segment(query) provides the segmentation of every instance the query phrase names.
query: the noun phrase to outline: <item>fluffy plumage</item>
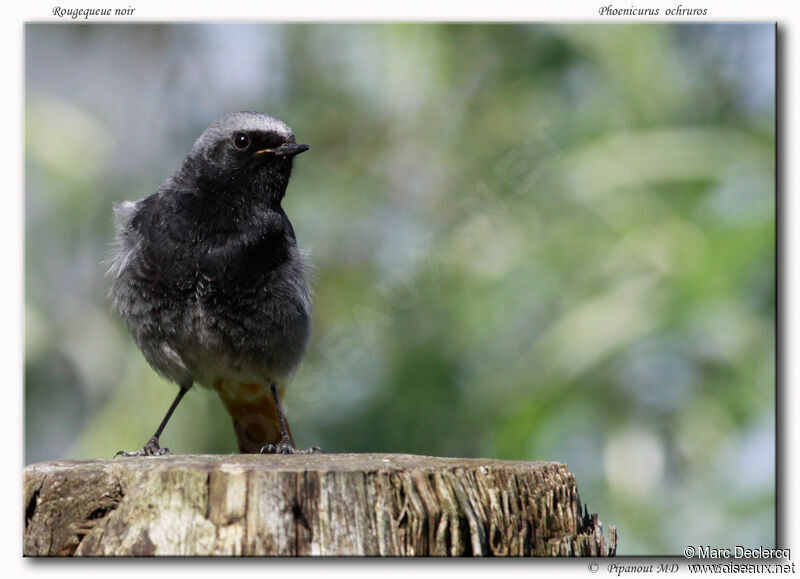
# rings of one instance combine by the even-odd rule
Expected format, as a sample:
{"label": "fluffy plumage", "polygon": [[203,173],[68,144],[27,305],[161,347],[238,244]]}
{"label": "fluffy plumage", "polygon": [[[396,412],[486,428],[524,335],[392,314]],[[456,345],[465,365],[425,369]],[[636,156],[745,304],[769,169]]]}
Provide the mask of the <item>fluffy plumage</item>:
{"label": "fluffy plumage", "polygon": [[[227,115],[210,126],[197,140],[182,166],[154,194],[135,202],[123,202],[115,205],[118,227],[116,242],[109,272],[113,279],[111,298],[148,362],[159,374],[186,389],[195,383],[220,391],[220,384],[227,384],[228,408],[239,385],[260,385],[264,388],[254,411],[263,413],[271,382],[276,384],[281,393],[303,356],[310,331],[311,303],[305,265],[291,224],[281,205],[291,174],[294,155],[308,147],[297,145],[291,129],[273,116],[246,112]],[[273,434],[264,436],[265,443],[277,443]],[[246,139],[248,147],[239,147]]]}

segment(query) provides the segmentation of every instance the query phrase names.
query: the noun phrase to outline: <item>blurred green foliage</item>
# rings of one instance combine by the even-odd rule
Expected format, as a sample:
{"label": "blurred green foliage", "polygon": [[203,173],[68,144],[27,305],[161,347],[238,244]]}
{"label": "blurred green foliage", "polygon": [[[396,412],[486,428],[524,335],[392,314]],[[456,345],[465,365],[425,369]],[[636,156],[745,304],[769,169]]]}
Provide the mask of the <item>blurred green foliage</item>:
{"label": "blurred green foliage", "polygon": [[[284,206],[315,264],[315,317],[309,353],[287,395],[288,411],[299,445],[319,444],[328,452],[380,451],[566,462],[577,477],[582,498],[620,531],[622,554],[678,554],[685,544],[767,546],[775,541],[775,31],[772,25],[287,25],[26,25],[26,316],[25,415],[26,461],[112,456],[117,449],[139,447],[151,434],[176,391],[149,368],[107,302],[103,262],[112,235],[111,202],[151,194],[177,167],[208,123],[230,110],[263,110],[284,119],[313,150],[299,159]],[[198,389],[187,396],[162,438],[177,453],[235,451],[231,425],[215,395]]]}

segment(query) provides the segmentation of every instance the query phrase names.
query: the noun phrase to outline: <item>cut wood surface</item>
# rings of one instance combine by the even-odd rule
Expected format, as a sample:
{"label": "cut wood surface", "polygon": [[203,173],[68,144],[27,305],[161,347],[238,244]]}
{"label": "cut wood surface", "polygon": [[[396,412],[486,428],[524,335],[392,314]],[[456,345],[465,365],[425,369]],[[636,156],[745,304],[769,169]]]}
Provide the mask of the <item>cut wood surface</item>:
{"label": "cut wood surface", "polygon": [[549,462],[522,462],[487,459],[442,458],[399,454],[319,454],[279,456],[257,455],[187,455],[163,457],[57,461],[30,465],[24,469],[25,556],[267,555],[500,556],[608,556],[616,553],[616,530],[610,526],[607,542],[597,515],[588,515],[579,498],[575,480],[564,464]]}

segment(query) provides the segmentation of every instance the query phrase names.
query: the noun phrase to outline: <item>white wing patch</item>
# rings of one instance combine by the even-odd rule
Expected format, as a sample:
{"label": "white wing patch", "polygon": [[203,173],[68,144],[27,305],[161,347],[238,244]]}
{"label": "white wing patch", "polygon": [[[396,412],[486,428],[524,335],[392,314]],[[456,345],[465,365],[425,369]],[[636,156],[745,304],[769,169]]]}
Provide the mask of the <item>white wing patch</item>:
{"label": "white wing patch", "polygon": [[113,205],[114,213],[115,237],[110,254],[106,261],[108,268],[106,275],[110,275],[116,278],[126,268],[138,246],[138,242],[131,239],[131,237],[127,232],[127,225],[130,219],[137,210],[137,202],[123,201]]}

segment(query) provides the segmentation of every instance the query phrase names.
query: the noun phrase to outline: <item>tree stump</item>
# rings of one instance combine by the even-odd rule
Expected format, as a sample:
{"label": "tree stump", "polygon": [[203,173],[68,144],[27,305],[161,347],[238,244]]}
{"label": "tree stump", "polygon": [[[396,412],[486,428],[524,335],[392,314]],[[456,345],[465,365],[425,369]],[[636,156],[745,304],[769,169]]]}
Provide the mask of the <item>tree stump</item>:
{"label": "tree stump", "polygon": [[24,552],[25,556],[265,555],[502,556],[596,556],[616,554],[616,531],[611,526],[607,543],[597,516],[582,512],[575,479],[563,463],[444,458],[396,454],[319,454],[279,456],[257,455],[187,455],[167,457],[56,461],[25,467],[24,498],[25,517]]}

